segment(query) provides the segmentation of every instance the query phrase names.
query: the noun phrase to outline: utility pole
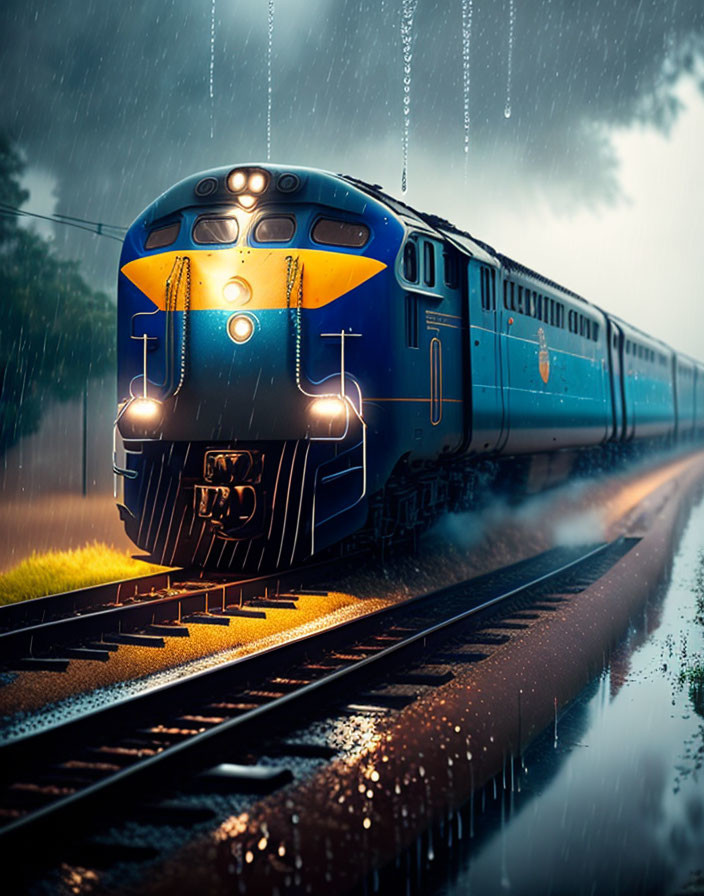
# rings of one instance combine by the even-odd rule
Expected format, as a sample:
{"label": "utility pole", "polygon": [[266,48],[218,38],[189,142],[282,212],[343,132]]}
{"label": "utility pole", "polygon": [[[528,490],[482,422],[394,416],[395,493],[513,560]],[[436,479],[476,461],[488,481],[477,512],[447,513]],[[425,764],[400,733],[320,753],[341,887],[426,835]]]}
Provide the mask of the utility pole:
{"label": "utility pole", "polygon": [[83,389],[82,406],[82,493],[84,497],[87,495],[87,381],[85,381]]}

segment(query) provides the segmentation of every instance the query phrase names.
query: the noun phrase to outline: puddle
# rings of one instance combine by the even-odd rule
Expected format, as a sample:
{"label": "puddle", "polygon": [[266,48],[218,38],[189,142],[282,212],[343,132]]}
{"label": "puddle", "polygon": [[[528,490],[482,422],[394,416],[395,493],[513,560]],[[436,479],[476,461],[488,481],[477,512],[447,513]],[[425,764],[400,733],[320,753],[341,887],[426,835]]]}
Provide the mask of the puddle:
{"label": "puddle", "polygon": [[424,891],[443,896],[478,894],[618,894],[704,892],[704,711],[701,694],[680,679],[683,671],[704,660],[704,621],[697,617],[696,583],[704,548],[704,502],[692,512],[673,563],[671,577],[609,661],[607,668],[545,735],[525,755],[526,770],[517,774],[516,786],[494,800],[489,787],[484,812],[474,812],[475,840],[462,856],[455,855],[443,882],[436,878]]}

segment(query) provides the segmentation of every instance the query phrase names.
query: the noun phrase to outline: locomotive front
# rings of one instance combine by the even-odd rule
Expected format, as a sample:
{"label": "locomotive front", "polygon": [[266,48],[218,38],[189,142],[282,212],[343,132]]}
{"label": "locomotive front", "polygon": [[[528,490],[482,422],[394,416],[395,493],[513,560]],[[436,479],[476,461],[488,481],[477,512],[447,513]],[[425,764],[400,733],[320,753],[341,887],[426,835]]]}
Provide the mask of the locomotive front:
{"label": "locomotive front", "polygon": [[366,521],[369,486],[379,488],[388,472],[383,464],[375,468],[363,402],[365,394],[377,394],[387,372],[384,347],[388,338],[384,298],[390,292],[404,228],[386,207],[340,177],[308,169],[245,165],[192,175],[162,195],[139,216],[127,233],[121,258],[118,291],[118,408],[114,464],[120,513],[132,541],[165,564],[260,569],[291,565],[356,530]]}

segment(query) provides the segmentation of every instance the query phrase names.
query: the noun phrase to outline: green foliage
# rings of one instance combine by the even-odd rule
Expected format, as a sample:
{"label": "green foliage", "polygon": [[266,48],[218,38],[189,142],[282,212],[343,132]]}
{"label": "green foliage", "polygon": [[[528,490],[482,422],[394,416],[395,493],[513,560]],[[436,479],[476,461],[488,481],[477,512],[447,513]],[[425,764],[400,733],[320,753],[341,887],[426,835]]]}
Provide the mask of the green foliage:
{"label": "green foliage", "polygon": [[698,623],[704,625],[704,552],[700,552],[698,558],[698,566],[695,578],[695,582],[694,586],[697,612],[695,618]]}
{"label": "green foliage", "polygon": [[128,552],[120,552],[102,543],[95,542],[80,549],[50,552],[42,555],[34,553],[0,577],[0,605],[123,579],[139,577],[167,569],[131,557]]}
{"label": "green foliage", "polygon": [[[78,262],[58,259],[50,244],[39,236],[18,226],[16,218],[0,215],[0,299],[2,306],[0,329],[0,454],[21,437],[38,428],[43,402],[53,399],[65,400],[79,395],[88,379],[103,373],[114,364],[115,340],[114,306],[105,294],[92,289],[81,276]],[[0,203],[17,207],[29,197],[18,181],[23,164],[7,140],[0,135]]]}

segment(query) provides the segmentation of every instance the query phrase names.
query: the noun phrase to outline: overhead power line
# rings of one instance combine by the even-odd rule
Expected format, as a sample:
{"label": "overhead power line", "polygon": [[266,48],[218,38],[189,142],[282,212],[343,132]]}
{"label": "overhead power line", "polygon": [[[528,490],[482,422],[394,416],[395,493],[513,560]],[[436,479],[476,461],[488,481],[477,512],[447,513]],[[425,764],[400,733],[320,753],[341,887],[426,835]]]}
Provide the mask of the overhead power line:
{"label": "overhead power line", "polygon": [[15,207],[4,203],[0,203],[0,215],[19,217],[28,217],[48,221],[55,224],[62,224],[73,227],[101,236],[113,239],[121,242],[128,228],[123,226],[94,221],[61,214],[44,215]]}

